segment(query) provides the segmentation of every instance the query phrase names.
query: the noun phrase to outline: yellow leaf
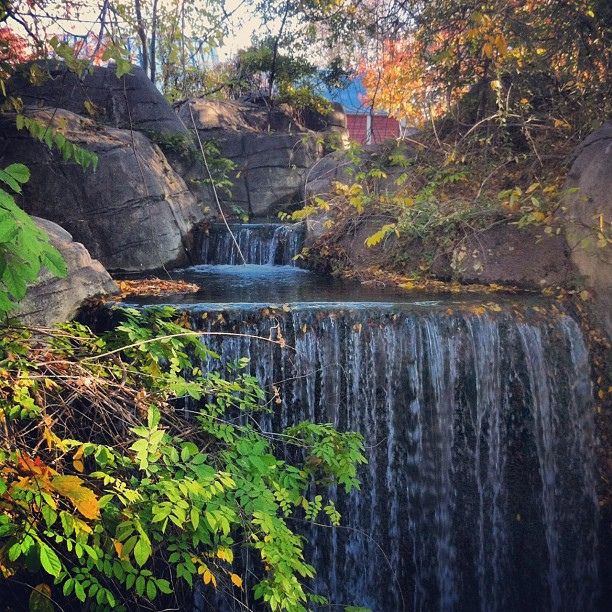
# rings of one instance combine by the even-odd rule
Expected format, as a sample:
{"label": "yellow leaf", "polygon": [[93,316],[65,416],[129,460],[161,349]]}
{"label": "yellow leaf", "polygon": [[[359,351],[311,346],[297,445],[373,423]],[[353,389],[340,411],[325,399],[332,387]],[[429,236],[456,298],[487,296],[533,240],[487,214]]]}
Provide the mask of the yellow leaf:
{"label": "yellow leaf", "polygon": [[230,577],[231,581],[236,587],[241,588],[242,588],[242,581],[241,577],[236,574],[231,573]]}
{"label": "yellow leaf", "polygon": [[579,293],[579,296],[582,301],[587,301],[590,297],[590,293],[586,290],[584,290]]}
{"label": "yellow leaf", "polygon": [[232,563],[234,558],[232,550],[227,548],[219,548],[216,553],[217,557],[222,560],[229,562],[227,563]]}
{"label": "yellow leaf", "polygon": [[99,518],[99,510],[98,499],[93,491],[83,486],[83,480],[76,476],[57,476],[52,479],[51,484],[54,489],[61,495],[68,498],[85,518],[94,519]]}
{"label": "yellow leaf", "polygon": [[213,587],[217,587],[217,582],[215,576],[207,569],[205,569],[202,576],[204,584],[207,584],[212,583]]}
{"label": "yellow leaf", "polygon": [[84,452],[84,447],[80,446],[74,454],[73,459],[73,466],[75,470],[81,473],[84,471],[84,464],[82,459]]}

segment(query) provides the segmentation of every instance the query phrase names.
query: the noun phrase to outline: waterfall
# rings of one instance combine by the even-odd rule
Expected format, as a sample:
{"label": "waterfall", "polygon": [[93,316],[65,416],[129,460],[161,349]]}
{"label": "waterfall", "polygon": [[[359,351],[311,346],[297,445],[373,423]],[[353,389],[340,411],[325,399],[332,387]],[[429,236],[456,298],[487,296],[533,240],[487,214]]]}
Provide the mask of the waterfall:
{"label": "waterfall", "polygon": [[[294,258],[301,250],[304,239],[304,229],[302,224],[285,224],[260,223],[256,224],[231,224],[230,228],[247,263],[261,265],[295,265]],[[243,263],[231,235],[223,224],[215,224],[209,228],[208,233],[200,236],[200,263],[234,265]]]}
{"label": "waterfall", "polygon": [[[454,610],[487,612],[529,610],[588,611],[597,607],[597,507],[594,476],[594,441],[588,356],[579,327],[569,316],[558,314],[545,318],[529,308],[523,317],[503,308],[502,312],[379,304],[333,306],[317,305],[265,311],[247,306],[204,317],[200,307],[192,311],[193,328],[205,330],[227,329],[266,337],[278,330],[294,350],[244,337],[204,338],[225,363],[247,356],[253,373],[267,390],[276,385],[283,401],[262,426],[277,429],[305,419],[331,423],[343,430],[359,430],[365,437],[369,464],[362,469],[363,491],[347,495],[332,490],[344,519],[340,528],[310,526],[304,531],[308,554],[318,573],[313,588],[336,605],[364,606],[376,612]],[[234,610],[231,601],[215,609]],[[219,367],[211,361],[205,367]]]}

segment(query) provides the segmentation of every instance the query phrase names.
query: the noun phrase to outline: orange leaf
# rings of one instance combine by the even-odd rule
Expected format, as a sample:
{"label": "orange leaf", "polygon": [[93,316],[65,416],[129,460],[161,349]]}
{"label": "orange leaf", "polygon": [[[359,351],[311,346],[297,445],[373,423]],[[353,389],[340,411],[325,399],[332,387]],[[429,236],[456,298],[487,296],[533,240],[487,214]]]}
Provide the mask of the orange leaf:
{"label": "orange leaf", "polygon": [[122,554],[123,544],[119,540],[113,539],[113,544],[118,557],[123,558]]}
{"label": "orange leaf", "polygon": [[243,587],[242,586],[242,581],[241,577],[236,574],[232,573],[230,577],[232,583],[239,588]]}
{"label": "orange leaf", "polygon": [[76,476],[57,476],[52,479],[52,487],[61,495],[68,498],[85,518],[94,519],[99,518],[99,510],[98,499],[93,491],[83,486],[83,480]]}

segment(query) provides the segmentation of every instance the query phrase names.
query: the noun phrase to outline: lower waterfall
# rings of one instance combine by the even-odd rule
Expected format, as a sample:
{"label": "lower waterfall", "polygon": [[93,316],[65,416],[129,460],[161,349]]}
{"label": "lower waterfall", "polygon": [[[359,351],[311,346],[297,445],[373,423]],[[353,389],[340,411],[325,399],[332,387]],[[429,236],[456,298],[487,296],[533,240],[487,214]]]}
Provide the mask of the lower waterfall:
{"label": "lower waterfall", "polygon": [[[595,610],[598,590],[597,549],[598,516],[594,472],[594,439],[588,354],[578,325],[566,314],[541,316],[537,307],[519,315],[509,309],[451,308],[412,304],[307,304],[270,310],[246,306],[209,313],[200,307],[190,310],[194,329],[231,331],[286,340],[286,348],[251,338],[210,336],[203,339],[227,363],[242,357],[250,358],[250,369],[266,389],[278,389],[281,403],[260,425],[273,430],[305,419],[332,423],[342,430],[355,430],[364,434],[369,462],[362,470],[362,492],[349,495],[332,491],[343,517],[341,528],[311,527],[304,531],[309,559],[318,570],[313,590],[328,597],[332,606],[362,606],[377,612],[451,610],[492,612],[496,611]],[[244,609],[233,601],[216,602],[210,609],[223,610]],[[212,361],[204,367],[219,367]]]}

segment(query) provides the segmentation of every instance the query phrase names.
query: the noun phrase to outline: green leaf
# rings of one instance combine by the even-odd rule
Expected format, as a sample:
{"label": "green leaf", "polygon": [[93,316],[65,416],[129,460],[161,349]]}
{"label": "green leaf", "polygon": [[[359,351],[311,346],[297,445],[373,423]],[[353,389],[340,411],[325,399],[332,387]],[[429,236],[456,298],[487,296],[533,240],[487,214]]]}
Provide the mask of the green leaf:
{"label": "green leaf", "polygon": [[75,580],[74,586],[75,594],[78,600],[84,603],[86,599],[86,596],[85,591],[81,583],[76,581]]}
{"label": "green leaf", "polygon": [[11,176],[14,180],[21,184],[26,183],[30,178],[30,172],[27,166],[23,164],[19,163],[14,163],[5,168],[4,172]]}
{"label": "green leaf", "polygon": [[14,191],[21,194],[21,187],[19,183],[9,174],[4,170],[0,169],[0,180],[6,184]]}
{"label": "green leaf", "polygon": [[16,267],[9,265],[4,271],[2,277],[2,281],[12,295],[17,300],[21,300],[25,295],[27,287],[24,277]]}
{"label": "green leaf", "polygon": [[145,579],[143,576],[139,576],[136,580],[135,587],[136,593],[140,596],[144,595],[145,587]]}
{"label": "green leaf", "polygon": [[135,545],[133,552],[134,558],[138,564],[141,568],[147,561],[151,555],[152,551],[151,546],[147,539],[140,537]]}
{"label": "green leaf", "polygon": [[56,248],[49,244],[47,244],[41,256],[41,263],[53,274],[58,277],[62,278],[66,277],[68,271],[66,263],[61,253]]}
{"label": "green leaf", "polygon": [[160,592],[164,594],[169,594],[173,593],[173,590],[168,580],[164,579],[157,579],[156,582],[157,587]]}
{"label": "green leaf", "polygon": [[71,578],[69,578],[64,582],[62,590],[64,596],[68,597],[72,592],[74,588],[74,580]]}
{"label": "green leaf", "polygon": [[157,589],[153,580],[151,579],[147,581],[146,590],[147,598],[151,601],[153,601],[156,597],[157,593]]}
{"label": "green leaf", "polygon": [[190,518],[194,529],[197,530],[199,523],[200,519],[200,515],[198,509],[194,507],[193,507],[190,512]]}
{"label": "green leaf", "polygon": [[7,243],[13,240],[18,233],[20,229],[19,225],[15,224],[15,219],[11,215],[7,215],[3,216],[0,216],[0,243]]}
{"label": "green leaf", "polygon": [[62,564],[54,550],[43,542],[39,542],[39,556],[42,567],[44,568],[46,572],[55,577],[59,577],[62,570]]}

